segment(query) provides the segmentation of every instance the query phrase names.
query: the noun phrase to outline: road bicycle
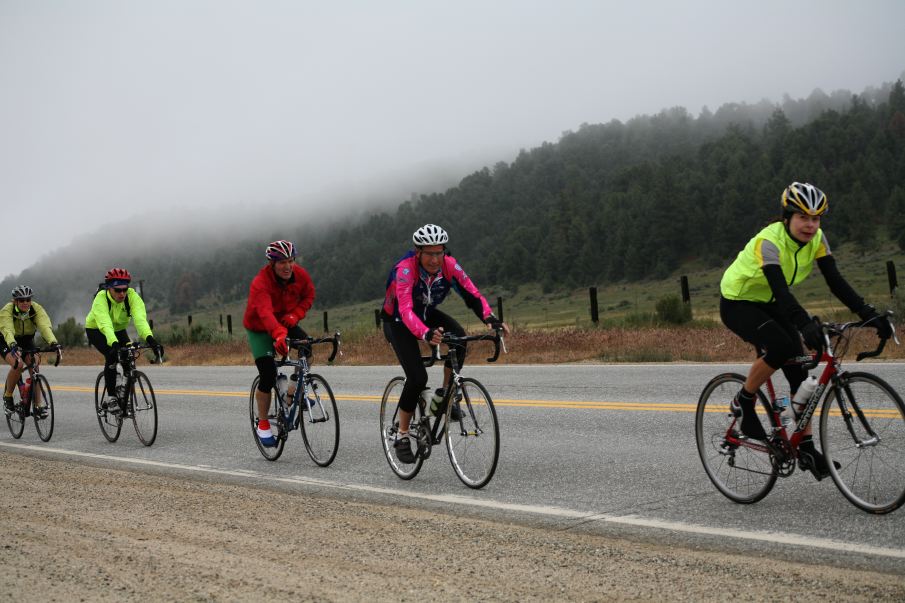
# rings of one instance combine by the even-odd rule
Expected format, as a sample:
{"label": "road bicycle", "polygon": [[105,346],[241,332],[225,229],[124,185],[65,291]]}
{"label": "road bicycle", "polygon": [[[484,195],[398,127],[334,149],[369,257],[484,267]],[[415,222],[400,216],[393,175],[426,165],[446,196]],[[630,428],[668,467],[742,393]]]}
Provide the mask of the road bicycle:
{"label": "road bicycle", "polygon": [[[310,372],[309,358],[313,345],[327,343],[332,344],[332,352],[327,361],[331,364],[339,352],[341,343],[340,332],[336,331],[332,337],[292,339],[285,339],[289,348],[296,351],[296,359],[288,357],[275,361],[278,369],[277,383],[271,393],[271,402],[267,417],[276,441],[276,447],[265,447],[257,436],[256,431],[259,418],[255,394],[261,377],[256,375],[251,387],[249,402],[249,412],[252,435],[261,454],[269,461],[275,461],[281,456],[290,432],[300,428],[306,450],[313,461],[319,466],[326,467],[332,463],[337,454],[340,431],[339,416],[335,398],[331,388],[323,376]],[[292,373],[286,375],[278,370],[284,367],[293,367]],[[286,392],[281,392],[281,383],[287,383]]]}
{"label": "road bicycle", "polygon": [[[13,409],[5,409],[6,419],[11,435],[18,440],[23,434],[26,419],[31,416],[40,439],[45,442],[51,439],[54,427],[54,409],[52,392],[45,376],[40,373],[40,353],[55,352],[56,356],[54,366],[58,366],[62,357],[61,346],[49,346],[44,348],[20,349],[21,359],[16,361],[14,368],[18,368],[20,361],[24,364],[23,374],[19,378],[14,394]],[[30,384],[22,378],[26,373],[31,374]]]}
{"label": "road bicycle", "polygon": [[[105,404],[106,390],[103,370],[97,377],[95,387],[95,408],[101,432],[109,442],[116,442],[119,438],[124,420],[132,419],[137,437],[144,446],[151,446],[156,439],[158,427],[158,409],[153,388],[146,374],[136,369],[136,361],[141,355],[143,349],[154,349],[146,344],[131,342],[121,346],[116,366],[116,383],[115,387],[116,405],[108,408]],[[157,356],[158,363],[163,361]]]}
{"label": "road bicycle", "polygon": [[[766,382],[766,394],[762,389],[757,392],[760,410],[758,414],[768,435],[767,442],[747,439],[740,433],[739,418],[729,405],[746,378],[736,373],[720,374],[707,384],[699,399],[695,420],[697,448],[706,473],[720,492],[737,503],[754,503],[766,497],[778,478],[792,475],[797,464],[800,469],[810,468],[813,458],[798,449],[804,431],[816,413],[819,417],[820,442],[834,483],[851,503],[868,513],[881,514],[892,512],[905,502],[905,406],[900,396],[886,381],[868,372],[850,372],[842,369],[842,361],[858,328],[871,326],[860,322],[821,324],[824,342],[823,352],[796,357],[788,362],[810,370],[825,362],[815,390],[787,429],[781,422],[782,403],[778,399],[771,379]],[[880,355],[888,341],[881,338],[876,350],[857,353],[856,361]],[[891,319],[892,313],[888,311],[883,319]],[[899,343],[892,325],[894,342]]]}
{"label": "road bicycle", "polygon": [[[453,371],[450,385],[446,390],[433,424],[426,410],[427,402],[420,396],[410,423],[409,436],[416,445],[415,462],[410,464],[401,463],[395,456],[394,445],[398,430],[399,399],[405,383],[405,377],[398,376],[391,379],[383,392],[379,415],[381,441],[384,453],[393,472],[403,480],[410,480],[418,474],[425,460],[429,459],[433,447],[445,439],[449,459],[456,474],[466,486],[477,489],[486,485],[493,476],[497,465],[500,446],[498,420],[491,397],[484,386],[477,379],[460,376],[463,344],[473,341],[493,341],[494,353],[486,362],[496,362],[502,346],[505,352],[505,346],[499,329],[493,334],[459,337],[453,334],[443,334],[442,341],[449,351],[442,356],[438,345],[430,356],[422,358],[427,368],[437,361],[449,359]],[[458,410],[458,418],[451,417],[454,407]]]}

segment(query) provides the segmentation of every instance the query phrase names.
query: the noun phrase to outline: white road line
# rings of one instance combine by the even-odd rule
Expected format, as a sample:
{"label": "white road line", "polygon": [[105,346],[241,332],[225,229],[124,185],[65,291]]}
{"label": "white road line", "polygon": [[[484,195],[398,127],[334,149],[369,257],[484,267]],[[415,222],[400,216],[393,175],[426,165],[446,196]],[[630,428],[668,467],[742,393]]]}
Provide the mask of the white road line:
{"label": "white road line", "polygon": [[714,527],[627,515],[597,514],[550,506],[517,504],[452,494],[442,495],[426,494],[397,489],[356,484],[348,484],[300,476],[281,477],[254,471],[221,469],[205,465],[187,465],[140,459],[132,459],[100,454],[4,442],[0,442],[2,447],[57,454],[74,457],[90,458],[127,464],[148,466],[244,478],[251,478],[273,482],[308,485],[352,491],[374,493],[503,511],[519,512],[553,518],[572,519],[586,523],[597,522],[667,530],[692,534],[714,536],[781,544],[894,558],[905,559],[905,549],[873,546],[830,539],[779,532],[742,530]]}

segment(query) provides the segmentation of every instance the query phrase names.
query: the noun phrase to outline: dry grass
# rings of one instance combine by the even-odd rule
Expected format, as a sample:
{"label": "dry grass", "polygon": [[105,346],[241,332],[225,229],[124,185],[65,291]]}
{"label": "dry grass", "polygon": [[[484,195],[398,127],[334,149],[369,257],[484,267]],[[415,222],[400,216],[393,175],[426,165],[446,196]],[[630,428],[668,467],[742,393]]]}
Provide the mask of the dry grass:
{"label": "dry grass", "polygon": [[[659,327],[580,329],[574,328],[518,330],[507,339],[508,354],[501,355],[499,362],[506,364],[600,362],[720,362],[749,361],[753,355],[752,348],[726,329],[719,327]],[[200,365],[246,365],[252,362],[245,338],[238,337],[228,343],[195,344],[167,347],[167,363],[177,366]],[[349,336],[343,340],[342,355],[337,362],[346,365],[384,365],[396,363],[396,358],[381,332],[375,331]],[[64,360],[69,365],[100,364],[100,356],[95,350],[87,348],[68,348]],[[851,351],[870,349],[877,341],[867,329],[863,337],[852,344]],[[470,346],[469,356],[475,358],[487,357],[491,351],[490,343],[483,343]],[[905,359],[905,346],[890,345],[883,355],[884,359]],[[315,348],[315,364],[324,364],[329,350],[328,345]]]}

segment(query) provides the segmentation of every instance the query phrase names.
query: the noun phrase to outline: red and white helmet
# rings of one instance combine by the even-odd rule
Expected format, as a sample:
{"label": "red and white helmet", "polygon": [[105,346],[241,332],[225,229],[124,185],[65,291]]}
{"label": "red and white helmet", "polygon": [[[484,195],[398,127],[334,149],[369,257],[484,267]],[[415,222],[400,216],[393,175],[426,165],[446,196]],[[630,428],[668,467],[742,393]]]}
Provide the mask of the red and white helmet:
{"label": "red and white helmet", "polygon": [[116,267],[108,270],[105,275],[104,279],[107,284],[113,281],[123,281],[126,283],[130,282],[132,278],[128,270]]}
{"label": "red and white helmet", "polygon": [[297,257],[296,246],[291,242],[287,240],[277,240],[269,244],[265,251],[265,257],[271,261],[278,261]]}

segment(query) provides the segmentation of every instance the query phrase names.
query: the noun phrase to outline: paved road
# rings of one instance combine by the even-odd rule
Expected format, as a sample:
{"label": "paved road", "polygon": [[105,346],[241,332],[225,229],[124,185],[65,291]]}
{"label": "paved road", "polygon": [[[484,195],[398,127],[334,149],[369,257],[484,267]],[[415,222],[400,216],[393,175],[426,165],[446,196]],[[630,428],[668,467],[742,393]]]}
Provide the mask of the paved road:
{"label": "paved road", "polygon": [[[46,454],[138,471],[203,474],[213,480],[241,480],[277,488],[384,502],[401,501],[405,504],[571,529],[596,531],[651,540],[739,550],[768,551],[818,562],[843,563],[905,573],[905,509],[883,517],[869,516],[846,502],[829,478],[819,483],[803,472],[781,481],[767,498],[751,507],[732,504],[713,488],[699,464],[693,433],[694,406],[704,383],[717,372],[745,370],[741,365],[473,366],[466,373],[483,381],[497,402],[503,447],[496,476],[485,489],[475,492],[464,487],[453,474],[443,449],[437,451],[415,479],[405,483],[390,473],[378,441],[377,400],[385,382],[399,370],[392,367],[317,367],[333,386],[340,405],[342,433],[338,459],[327,469],[312,464],[297,433],[292,436],[280,461],[265,461],[254,446],[248,420],[248,388],[255,372],[251,367],[146,367],[158,393],[161,420],[158,441],[150,448],[143,447],[127,424],[118,443],[109,444],[101,437],[93,413],[94,367],[45,368],[55,392],[57,426],[51,443],[42,444],[30,424],[21,440],[13,440],[7,431],[0,431],[0,447],[9,452]],[[882,376],[905,393],[905,366],[899,363],[858,366]],[[437,369],[431,383],[440,379]]]}

